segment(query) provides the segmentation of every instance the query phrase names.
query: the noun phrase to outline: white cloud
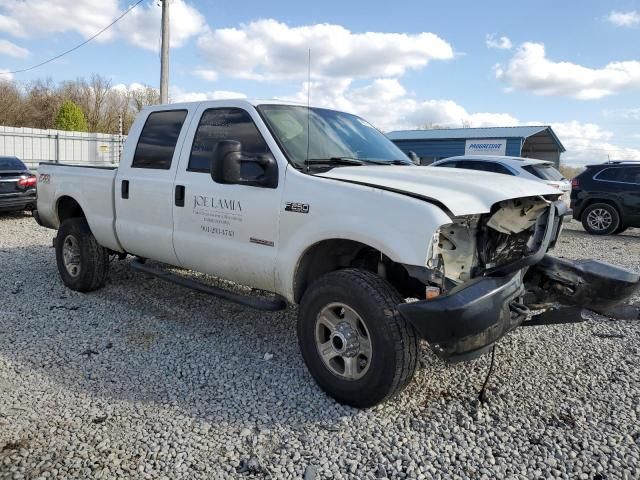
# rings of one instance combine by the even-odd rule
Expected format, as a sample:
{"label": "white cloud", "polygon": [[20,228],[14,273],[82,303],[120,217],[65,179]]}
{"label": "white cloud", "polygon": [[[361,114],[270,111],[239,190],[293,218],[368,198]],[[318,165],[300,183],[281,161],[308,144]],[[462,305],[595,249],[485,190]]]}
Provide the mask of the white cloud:
{"label": "white cloud", "polygon": [[9,81],[13,80],[14,76],[13,74],[7,73],[10,71],[7,69],[0,69],[0,81]]}
{"label": "white cloud", "polygon": [[[353,87],[353,82],[348,79],[335,79],[312,82],[311,97],[311,105],[333,108],[357,114],[368,120],[378,128],[384,131],[417,128],[427,126],[454,127],[470,126],[474,127],[518,124],[518,120],[508,114],[479,112],[471,113],[454,101],[445,99],[419,100],[405,89],[396,78],[382,78],[363,86]],[[283,99],[306,103],[307,93],[306,81],[297,93]]]}
{"label": "white cloud", "polygon": [[527,42],[522,45],[506,66],[498,65],[495,71],[497,78],[507,82],[510,88],[529,91],[538,95],[557,95],[568,96],[583,100],[600,98],[617,93],[625,89],[640,88],[640,61],[610,62],[602,68],[591,68],[569,62],[557,62],[550,60],[546,57],[544,44]]}
{"label": "white cloud", "polygon": [[[160,46],[160,39],[161,9],[154,1],[142,7],[138,7],[122,19],[118,24],[118,31],[132,44],[148,50],[158,51]],[[205,18],[198,10],[182,0],[172,0],[170,10],[170,43],[172,48],[181,47],[192,37],[204,31],[206,27]]]}
{"label": "white cloud", "polygon": [[611,11],[607,17],[607,20],[611,23],[617,26],[628,27],[640,24],[640,13],[636,11],[621,12],[615,11]]}
{"label": "white cloud", "polygon": [[[54,33],[75,32],[86,38],[90,37],[108,25],[125,10],[119,7],[118,0],[58,0],[54,2],[47,0],[3,0],[0,10],[0,30],[15,36],[28,37],[45,36]],[[159,49],[161,9],[153,0],[133,10],[124,17],[112,28],[101,34],[96,40],[102,42],[118,38],[123,38],[132,44],[142,48],[155,51]],[[171,47],[180,47],[190,38],[204,31],[206,26],[204,18],[196,9],[182,0],[173,0],[171,4]]]}
{"label": "white cloud", "polygon": [[16,19],[0,14],[0,31],[4,32],[16,37],[25,37],[26,35],[20,23]]}
{"label": "white cloud", "polygon": [[487,48],[498,49],[505,49],[507,50],[512,48],[512,43],[510,39],[506,36],[502,36],[496,39],[495,34],[487,34],[485,40]]}
{"label": "white cloud", "polygon": [[[377,127],[384,131],[433,127],[445,128],[529,125],[533,124],[538,125],[548,123],[539,121],[533,122],[523,121],[505,112],[470,112],[455,101],[446,99],[418,99],[404,88],[397,79],[378,79],[364,86],[354,87],[352,80],[333,80],[312,83],[311,105],[333,108],[357,114],[370,121]],[[614,134],[593,123],[584,123],[577,121],[550,123],[567,150],[561,157],[564,164],[581,165],[603,161],[609,157],[613,159],[640,159],[640,149],[619,146],[615,144]],[[306,103],[306,82],[299,91],[286,99]]]}
{"label": "white cloud", "polygon": [[238,92],[223,90],[218,90],[206,92],[189,92],[175,86],[170,92],[170,102],[175,103],[200,101],[213,100],[232,99],[247,98],[245,94]]}
{"label": "white cloud", "polygon": [[[79,32],[83,37],[89,37],[109,24],[118,15],[119,11],[117,0],[104,0],[97,2],[90,0],[58,0],[54,2],[47,0],[3,0],[1,8],[4,14],[0,19],[0,28],[9,33],[20,36],[32,36],[71,31]],[[103,40],[112,36],[112,31],[108,31],[103,34]]]}
{"label": "white cloud", "polygon": [[307,76],[308,49],[311,48],[311,65],[313,77],[339,77],[344,78],[401,76],[409,69],[418,69],[426,66],[429,61],[451,59],[454,55],[452,47],[444,40],[432,33],[408,34],[370,32],[364,33],[354,33],[339,25],[320,24],[292,27],[272,19],[263,19],[233,28],[211,30],[199,38],[198,45],[204,57],[220,72],[234,77],[266,80],[302,78]]}
{"label": "white cloud", "polygon": [[603,114],[607,117],[636,121],[640,120],[640,107],[633,107],[629,108],[603,110]]}
{"label": "white cloud", "polygon": [[614,160],[640,160],[640,148],[622,147],[611,142],[614,136],[612,132],[604,130],[598,125],[591,123],[583,123],[575,121],[552,123],[552,127],[568,151],[562,155],[563,163],[575,165],[583,165],[605,161],[609,159]]}
{"label": "white cloud", "polygon": [[0,39],[0,55],[4,55],[11,56],[17,58],[27,58],[30,54],[29,50],[25,48],[19,46],[7,40]]}
{"label": "white cloud", "polygon": [[197,76],[207,81],[213,81],[217,80],[218,76],[218,73],[214,70],[202,68],[196,68],[193,73]]}

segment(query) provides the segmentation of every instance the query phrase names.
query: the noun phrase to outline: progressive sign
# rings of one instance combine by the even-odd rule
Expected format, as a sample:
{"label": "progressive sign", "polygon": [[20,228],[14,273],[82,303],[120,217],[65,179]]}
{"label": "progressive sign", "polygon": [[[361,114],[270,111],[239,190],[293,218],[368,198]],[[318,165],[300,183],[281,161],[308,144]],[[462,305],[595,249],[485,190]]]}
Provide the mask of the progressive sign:
{"label": "progressive sign", "polygon": [[506,152],[506,139],[468,139],[465,143],[465,155],[499,155],[504,156]]}

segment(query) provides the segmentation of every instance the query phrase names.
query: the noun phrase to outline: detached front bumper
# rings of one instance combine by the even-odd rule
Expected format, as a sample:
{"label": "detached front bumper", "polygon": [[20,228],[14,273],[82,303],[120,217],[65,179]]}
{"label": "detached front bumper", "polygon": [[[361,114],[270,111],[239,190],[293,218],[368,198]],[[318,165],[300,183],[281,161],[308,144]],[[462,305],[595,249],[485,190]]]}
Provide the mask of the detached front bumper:
{"label": "detached front bumper", "polygon": [[[429,344],[438,356],[451,362],[473,359],[481,355],[491,348],[496,341],[528,319],[528,305],[535,305],[537,309],[553,303],[585,308],[604,314],[611,313],[615,307],[633,296],[640,287],[640,275],[619,267],[592,260],[573,261],[555,258],[545,254],[554,243],[559,234],[563,216],[567,213],[566,205],[556,201],[541,222],[534,238],[535,252],[514,262],[484,271],[485,276],[475,278],[434,299],[398,305],[399,312]],[[554,323],[548,320],[540,320],[537,324]]]}
{"label": "detached front bumper", "polygon": [[448,293],[434,299],[402,304],[397,307],[403,316],[413,326],[421,337],[429,342],[435,353],[442,358],[452,362],[472,359],[484,353],[498,340],[525,320],[528,312],[525,306],[518,301],[524,295],[523,274],[519,271],[502,277],[479,277],[453,289]]}

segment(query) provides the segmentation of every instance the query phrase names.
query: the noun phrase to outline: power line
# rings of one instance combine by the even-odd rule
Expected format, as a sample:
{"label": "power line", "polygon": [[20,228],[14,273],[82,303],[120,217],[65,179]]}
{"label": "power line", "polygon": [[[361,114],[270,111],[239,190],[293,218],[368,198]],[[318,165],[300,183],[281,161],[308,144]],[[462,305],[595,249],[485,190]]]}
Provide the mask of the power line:
{"label": "power line", "polygon": [[110,28],[145,0],[140,0],[132,6],[115,19],[111,23],[95,34],[81,43],[68,50],[57,55],[51,58],[36,65],[27,68],[14,71],[4,72],[1,73],[8,74],[14,74],[26,72],[35,69],[52,62],[80,48],[93,40]]}

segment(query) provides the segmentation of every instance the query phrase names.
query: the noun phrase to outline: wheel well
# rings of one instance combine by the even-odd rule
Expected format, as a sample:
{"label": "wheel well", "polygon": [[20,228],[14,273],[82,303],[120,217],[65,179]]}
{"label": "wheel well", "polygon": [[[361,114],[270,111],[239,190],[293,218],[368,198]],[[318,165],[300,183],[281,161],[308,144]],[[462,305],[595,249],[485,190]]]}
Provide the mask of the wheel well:
{"label": "wheel well", "polygon": [[394,262],[377,249],[360,242],[343,239],[331,239],[319,242],[307,249],[298,263],[294,279],[294,301],[299,303],[308,287],[317,279],[329,272],[352,267],[373,272],[379,274],[384,278],[401,293],[407,292],[408,274],[404,266]]}
{"label": "wheel well", "polygon": [[67,196],[63,196],[58,200],[57,209],[57,213],[60,224],[61,223],[70,218],[74,218],[78,217],[82,218],[86,218],[86,217],[81,207],[77,201],[71,197]]}

